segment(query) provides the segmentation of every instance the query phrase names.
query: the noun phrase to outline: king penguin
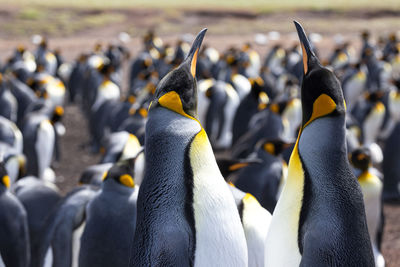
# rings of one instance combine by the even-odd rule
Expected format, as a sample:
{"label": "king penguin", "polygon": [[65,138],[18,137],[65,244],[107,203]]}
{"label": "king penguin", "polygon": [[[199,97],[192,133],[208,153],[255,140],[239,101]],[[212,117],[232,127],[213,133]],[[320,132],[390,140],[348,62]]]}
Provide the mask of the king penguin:
{"label": "king penguin", "polygon": [[371,153],[369,149],[365,147],[361,147],[354,150],[351,155],[351,162],[355,169],[356,169],[362,172],[357,176],[363,193],[366,215],[368,228],[374,254],[375,262],[376,267],[385,267],[385,261],[380,251],[381,246],[384,222],[382,200],[382,193],[383,185],[381,180],[373,173],[371,157]]}
{"label": "king penguin", "polygon": [[86,224],[81,239],[81,246],[79,256],[79,267],[103,266],[126,267],[129,261],[131,244],[132,245],[136,222],[136,205],[139,188],[134,181],[134,168],[135,158],[131,158],[115,164],[105,175],[100,192],[89,203],[86,209]]}
{"label": "king penguin", "polygon": [[86,207],[90,200],[97,195],[97,191],[92,187],[88,185],[83,185],[74,189],[65,196],[51,215],[46,220],[46,227],[43,234],[43,241],[40,245],[38,251],[38,257],[36,262],[32,263],[31,267],[47,267],[51,266],[56,267],[78,267],[78,261],[80,246],[80,239],[85,226],[86,214]]}
{"label": "king penguin", "polygon": [[287,181],[274,211],[267,238],[265,266],[374,266],[374,259],[371,244],[368,233],[362,193],[355,177],[351,170],[347,157],[345,134],[345,113],[346,107],[339,82],[332,72],[322,66],[312,50],[309,42],[303,29],[299,23],[294,22],[299,36],[303,54],[304,77],[302,82],[301,95],[303,118],[299,134],[289,162]]}
{"label": "king penguin", "polygon": [[8,189],[10,186],[10,179],[7,174],[4,164],[1,161],[0,166],[0,242],[0,266],[26,267],[29,265],[30,257],[29,236],[28,229],[27,214],[24,207],[14,195],[10,193]]}
{"label": "king penguin", "polygon": [[180,66],[169,73],[161,80],[156,89],[155,98],[150,105],[145,140],[146,161],[145,176],[138,197],[136,230],[131,255],[130,266],[248,266],[248,261],[246,240],[234,199],[218,168],[208,137],[197,118],[197,85],[195,77],[197,57],[206,29],[197,35],[187,57]]}

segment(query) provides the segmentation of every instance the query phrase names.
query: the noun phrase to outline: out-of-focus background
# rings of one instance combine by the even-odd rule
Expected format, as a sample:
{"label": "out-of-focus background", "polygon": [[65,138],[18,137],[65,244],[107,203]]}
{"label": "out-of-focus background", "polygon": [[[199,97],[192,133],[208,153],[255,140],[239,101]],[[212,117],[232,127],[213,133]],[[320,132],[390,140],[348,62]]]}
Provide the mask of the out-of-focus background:
{"label": "out-of-focus background", "polygon": [[[319,50],[322,60],[326,60],[337,43],[349,42],[355,51],[361,47],[361,31],[369,30],[374,42],[393,33],[400,35],[400,0],[372,0],[339,0],[335,1],[289,0],[270,1],[260,0],[208,0],[202,1],[174,0],[170,1],[156,0],[125,0],[0,0],[0,59],[4,63],[18,45],[23,45],[29,50],[33,50],[36,46],[32,41],[33,35],[40,35],[47,38],[49,49],[59,49],[66,62],[73,61],[82,53],[89,53],[98,42],[105,47],[109,44],[117,41],[122,31],[125,44],[133,58],[142,48],[142,37],[151,29],[165,42],[174,46],[179,38],[192,38],[184,34],[195,34],[205,26],[209,29],[204,43],[222,52],[232,46],[240,47],[247,42],[264,58],[271,47],[277,43],[288,49],[299,42],[292,20],[299,20],[309,33],[314,33],[313,42]],[[100,155],[91,153],[84,146],[89,140],[87,125],[78,107],[67,103],[63,122],[67,130],[61,141],[62,160],[54,168],[57,178],[57,184],[63,192],[67,192],[76,185],[79,175],[86,167],[99,161]],[[395,205],[385,204],[386,223],[382,250],[388,266],[400,266],[400,207]],[[129,64],[125,62],[124,69],[128,69]],[[122,78],[127,79],[127,70]]]}
{"label": "out-of-focus background", "polygon": [[[164,1],[130,1],[116,0],[112,1],[48,0],[2,0],[0,11],[1,39],[0,50],[3,57],[13,49],[13,43],[29,43],[30,36],[39,33],[51,39],[50,46],[55,47],[62,46],[64,56],[71,59],[85,47],[89,48],[97,41],[108,42],[123,30],[133,37],[130,44],[132,50],[138,49],[138,40],[149,28],[153,28],[162,37],[171,40],[184,33],[194,33],[204,26],[210,28],[206,42],[219,48],[254,40],[254,33],[267,33],[271,31],[277,31],[286,37],[279,42],[288,46],[297,41],[291,21],[295,19],[300,20],[309,30],[331,38],[338,34],[342,35],[346,40],[357,41],[361,30],[369,29],[372,33],[381,35],[400,30],[400,3],[396,0],[372,1],[366,0],[344,1],[298,1],[292,0],[270,1],[257,0],[249,1],[242,0],[225,1],[186,1],[182,0]],[[334,44],[328,41],[326,45]]]}

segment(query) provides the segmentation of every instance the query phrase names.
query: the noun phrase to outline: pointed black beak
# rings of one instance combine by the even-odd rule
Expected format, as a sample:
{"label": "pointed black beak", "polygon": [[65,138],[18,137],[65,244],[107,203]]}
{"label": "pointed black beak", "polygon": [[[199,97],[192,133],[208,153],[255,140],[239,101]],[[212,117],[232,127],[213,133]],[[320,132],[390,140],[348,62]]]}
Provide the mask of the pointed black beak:
{"label": "pointed black beak", "polygon": [[196,75],[196,68],[198,53],[200,49],[202,42],[207,31],[207,27],[199,32],[194,41],[187,57],[184,63],[189,64],[191,73],[194,78]]}
{"label": "pointed black beak", "polygon": [[309,41],[302,26],[296,21],[294,21],[301,45],[302,49],[303,56],[303,60],[304,74],[306,74],[309,68],[310,59],[316,59],[316,57],[312,49]]}

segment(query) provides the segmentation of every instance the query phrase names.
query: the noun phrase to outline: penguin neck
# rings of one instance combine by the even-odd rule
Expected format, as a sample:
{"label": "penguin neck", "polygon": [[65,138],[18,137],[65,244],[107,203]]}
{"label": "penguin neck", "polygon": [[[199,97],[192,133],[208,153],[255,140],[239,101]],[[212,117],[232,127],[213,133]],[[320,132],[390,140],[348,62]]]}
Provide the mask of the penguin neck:
{"label": "penguin neck", "polygon": [[[303,129],[298,142],[298,152],[302,162],[304,171],[309,171],[311,180],[318,179],[318,183],[338,183],[337,179],[341,179],[341,177],[337,175],[333,175],[335,169],[339,166],[350,170],[348,161],[345,134],[345,115],[340,115],[338,116],[330,116],[317,119]],[[312,174],[315,170],[318,175]]]}
{"label": "penguin neck", "polygon": [[7,187],[2,184],[0,186],[0,195],[2,195],[7,192]]}
{"label": "penguin neck", "polygon": [[[183,212],[186,200],[188,197],[188,185],[192,183],[191,178],[189,164],[186,154],[194,137],[201,131],[201,126],[197,121],[190,119],[168,109],[162,107],[150,109],[149,116],[146,126],[146,136],[145,140],[146,154],[146,162],[145,177],[141,186],[143,194],[147,194],[147,190],[152,190],[151,188],[155,186],[161,190],[166,190],[165,193],[158,195],[149,192],[149,198],[151,198],[152,203],[146,203],[146,205],[154,205],[161,209],[169,209],[174,206],[175,211]],[[167,188],[175,188],[172,192]]]}
{"label": "penguin neck", "polygon": [[135,188],[131,188],[118,183],[113,179],[106,179],[102,184],[102,191],[105,192],[116,192],[123,195],[130,195],[134,192]]}

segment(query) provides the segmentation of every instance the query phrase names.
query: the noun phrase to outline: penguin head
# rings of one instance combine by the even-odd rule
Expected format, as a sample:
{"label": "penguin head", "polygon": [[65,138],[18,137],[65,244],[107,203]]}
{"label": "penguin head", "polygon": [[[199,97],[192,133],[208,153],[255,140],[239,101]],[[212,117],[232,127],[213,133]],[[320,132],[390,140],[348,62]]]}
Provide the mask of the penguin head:
{"label": "penguin head", "polygon": [[361,147],[356,149],[351,153],[350,160],[352,164],[355,168],[360,170],[364,172],[365,171],[372,165],[371,158],[371,154],[369,149],[365,147]]}
{"label": "penguin head", "polygon": [[270,111],[279,115],[282,115],[283,113],[291,102],[293,100],[291,99],[286,99],[284,100],[272,102],[268,105]]}
{"label": "penguin head", "polygon": [[185,60],[175,69],[169,73],[159,82],[155,92],[155,98],[151,104],[150,109],[160,106],[171,110],[182,115],[197,118],[197,94],[196,71],[196,67],[197,59],[201,44],[207,30],[208,29],[203,29],[197,36],[193,43],[189,53]]}
{"label": "penguin head", "polygon": [[[136,157],[127,159],[116,163],[106,172],[103,175],[103,181],[111,180],[111,179],[118,183],[122,185],[130,188],[134,188],[135,187],[134,176],[134,169],[135,163],[137,156]],[[141,153],[139,151],[138,155]]]}
{"label": "penguin head", "polygon": [[62,118],[64,114],[64,108],[61,106],[56,106],[53,111],[53,112],[52,116],[51,121],[53,124],[57,122],[61,121]]}
{"label": "penguin head", "polygon": [[261,164],[263,160],[256,158],[239,159],[225,158],[216,158],[217,163],[222,175],[223,176],[225,180],[229,180],[229,176],[239,171],[248,166],[250,166],[256,164]]}
{"label": "penguin head", "polygon": [[301,94],[303,117],[302,128],[304,128],[310,123],[316,119],[327,116],[344,115],[346,108],[340,83],[334,74],[326,68],[322,66],[320,62],[313,52],[309,41],[302,27],[298,22],[294,21],[299,36],[303,57],[303,65],[304,73],[301,90]]}
{"label": "penguin head", "polygon": [[259,141],[256,145],[256,150],[260,150],[261,149],[265,152],[270,154],[274,156],[277,156],[281,154],[286,148],[290,147],[291,143],[279,138],[275,139],[266,138]]}
{"label": "penguin head", "polygon": [[10,179],[7,173],[7,171],[5,167],[4,162],[5,161],[1,160],[0,165],[0,187],[7,188],[11,187],[10,186]]}

